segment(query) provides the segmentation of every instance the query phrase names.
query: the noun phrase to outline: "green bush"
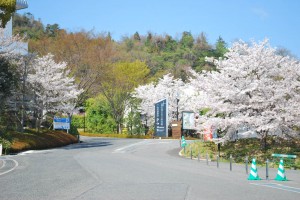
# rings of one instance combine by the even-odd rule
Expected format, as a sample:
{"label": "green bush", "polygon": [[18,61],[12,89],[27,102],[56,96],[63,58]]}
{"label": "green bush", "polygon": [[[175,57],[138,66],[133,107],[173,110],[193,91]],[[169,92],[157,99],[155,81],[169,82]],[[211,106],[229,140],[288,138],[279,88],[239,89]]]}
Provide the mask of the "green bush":
{"label": "green bush", "polygon": [[3,147],[4,154],[7,154],[7,151],[11,148],[11,144],[12,145],[10,141],[1,137],[0,138],[0,144],[2,144],[2,149]]}
{"label": "green bush", "polygon": [[113,133],[116,129],[116,123],[111,115],[111,111],[107,101],[104,97],[98,96],[100,97],[88,99],[86,102],[86,126],[87,130],[93,133]]}
{"label": "green bush", "polygon": [[85,116],[83,115],[73,115],[72,117],[71,124],[76,127],[79,128],[84,128],[85,124]]}
{"label": "green bush", "polygon": [[75,125],[71,124],[70,128],[69,133],[75,136],[79,135],[79,133],[77,127]]}

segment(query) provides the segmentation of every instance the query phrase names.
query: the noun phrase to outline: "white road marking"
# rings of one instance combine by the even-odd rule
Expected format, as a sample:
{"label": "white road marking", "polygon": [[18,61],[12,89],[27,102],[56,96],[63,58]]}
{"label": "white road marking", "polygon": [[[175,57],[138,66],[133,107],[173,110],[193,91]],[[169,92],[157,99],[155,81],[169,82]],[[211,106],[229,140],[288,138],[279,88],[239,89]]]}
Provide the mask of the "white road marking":
{"label": "white road marking", "polygon": [[18,154],[19,155],[24,155],[33,154],[42,153],[53,152],[53,150],[27,150],[29,151],[25,151]]}
{"label": "white road marking", "polygon": [[1,168],[5,167],[5,163],[7,163],[4,161],[10,160],[14,162],[15,164],[16,165],[12,168],[6,171],[2,172],[0,172],[0,176],[8,173],[16,169],[18,166],[19,165],[17,161],[12,159],[6,159],[4,160],[3,161],[3,167]]}
{"label": "white road marking", "polygon": [[150,141],[145,140],[144,141],[136,143],[131,144],[120,148],[114,150],[113,153],[125,153],[127,149],[128,149],[135,146],[143,145],[149,142]]}
{"label": "white road marking", "polygon": [[113,153],[124,153],[130,149],[131,148],[135,146],[147,145],[160,144],[166,144],[172,142],[170,141],[166,141],[158,140],[160,141],[154,140],[146,140],[139,142],[125,146],[114,150]]}
{"label": "white road marking", "polygon": [[269,187],[271,188],[283,190],[291,192],[300,193],[300,188],[298,188],[287,186],[281,184],[269,183],[251,183],[249,184],[260,186]]}

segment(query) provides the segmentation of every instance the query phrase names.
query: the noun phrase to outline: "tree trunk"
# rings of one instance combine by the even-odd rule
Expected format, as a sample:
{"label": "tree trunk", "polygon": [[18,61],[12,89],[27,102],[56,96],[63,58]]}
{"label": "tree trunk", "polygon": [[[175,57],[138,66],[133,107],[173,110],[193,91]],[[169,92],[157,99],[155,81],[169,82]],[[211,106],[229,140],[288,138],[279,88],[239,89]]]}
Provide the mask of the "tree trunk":
{"label": "tree trunk", "polygon": [[38,117],[36,119],[35,129],[36,127],[36,132],[39,132],[39,128],[40,127],[39,123],[40,125],[39,121],[40,121]]}
{"label": "tree trunk", "polygon": [[261,142],[261,150],[266,150],[267,148],[267,134],[268,136],[267,131],[263,131],[262,133]]}
{"label": "tree trunk", "polygon": [[122,130],[121,123],[118,123],[118,134],[121,134],[122,132]]}

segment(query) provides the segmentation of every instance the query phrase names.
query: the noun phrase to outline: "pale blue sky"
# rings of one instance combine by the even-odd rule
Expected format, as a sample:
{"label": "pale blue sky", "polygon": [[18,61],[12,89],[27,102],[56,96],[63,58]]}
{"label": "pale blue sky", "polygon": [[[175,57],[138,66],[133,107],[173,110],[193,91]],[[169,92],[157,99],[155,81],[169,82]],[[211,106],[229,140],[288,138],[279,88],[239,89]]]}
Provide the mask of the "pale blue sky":
{"label": "pale blue sky", "polygon": [[220,35],[230,46],[235,40],[240,39],[247,41],[253,40],[260,41],[269,37],[272,47],[286,47],[289,51],[300,59],[300,0],[80,0],[27,0],[29,6],[26,10],[17,11],[20,13],[29,12],[33,14],[36,19],[40,19],[45,24],[51,24],[58,23],[60,27],[73,32],[83,29],[88,30],[94,29],[97,33],[106,32],[110,32],[115,40],[119,40],[123,36],[132,36],[137,30],[142,36],[150,31],[155,34],[168,34],[176,38],[180,38],[182,31],[190,31],[193,35],[197,35],[204,31],[210,43],[214,44]]}

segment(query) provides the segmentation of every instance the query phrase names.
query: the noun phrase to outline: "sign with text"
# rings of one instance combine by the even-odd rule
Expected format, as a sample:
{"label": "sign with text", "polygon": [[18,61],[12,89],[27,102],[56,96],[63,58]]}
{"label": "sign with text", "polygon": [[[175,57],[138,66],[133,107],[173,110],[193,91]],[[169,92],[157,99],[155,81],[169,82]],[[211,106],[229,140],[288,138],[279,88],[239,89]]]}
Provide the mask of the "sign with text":
{"label": "sign with text", "polygon": [[155,136],[162,137],[168,137],[168,103],[167,99],[162,99],[164,100],[159,101],[156,103],[155,104]]}
{"label": "sign with text", "polygon": [[70,128],[70,118],[64,118],[54,117],[53,124],[54,129],[58,129],[69,130]]}
{"label": "sign with text", "polygon": [[193,112],[187,111],[183,111],[182,114],[182,129],[185,130],[191,130],[195,129],[195,113]]}

